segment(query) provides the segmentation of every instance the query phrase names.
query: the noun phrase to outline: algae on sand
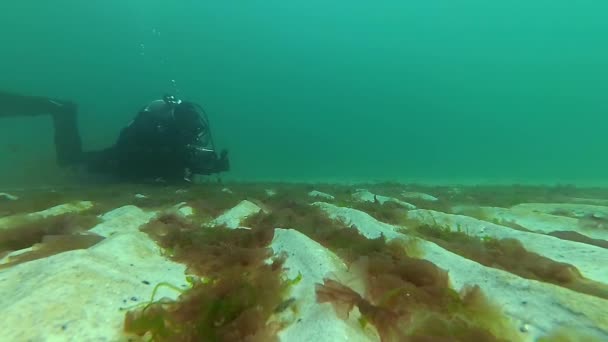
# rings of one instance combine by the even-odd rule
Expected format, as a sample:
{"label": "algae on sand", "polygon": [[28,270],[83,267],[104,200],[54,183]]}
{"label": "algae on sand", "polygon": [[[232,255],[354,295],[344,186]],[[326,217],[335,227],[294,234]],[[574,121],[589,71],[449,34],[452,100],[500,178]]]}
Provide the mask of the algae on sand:
{"label": "algae on sand", "polygon": [[283,302],[282,295],[290,283],[283,278],[283,259],[274,257],[271,263],[266,262],[273,256],[268,246],[273,236],[273,230],[251,229],[201,228],[199,224],[170,212],[147,224],[143,229],[164,248],[173,250],[172,259],[187,264],[189,273],[204,277],[207,281],[196,281],[191,288],[183,292],[177,300],[172,302],[160,301],[152,303],[143,308],[126,314],[124,328],[127,333],[143,336],[150,336],[159,341],[241,341],[245,339],[253,341],[274,341],[281,324],[270,320],[272,315]]}

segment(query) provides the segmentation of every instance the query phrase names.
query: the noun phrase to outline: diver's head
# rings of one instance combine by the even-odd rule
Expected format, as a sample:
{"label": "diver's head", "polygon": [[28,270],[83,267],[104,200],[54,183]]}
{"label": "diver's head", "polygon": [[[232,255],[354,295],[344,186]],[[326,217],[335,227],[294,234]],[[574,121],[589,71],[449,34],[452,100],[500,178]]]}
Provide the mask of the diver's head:
{"label": "diver's head", "polygon": [[163,96],[163,100],[167,105],[174,106],[179,105],[182,101],[175,96],[170,94],[166,94]]}
{"label": "diver's head", "polygon": [[169,94],[165,94],[162,99],[155,100],[149,103],[144,109],[144,111],[149,112],[166,113],[166,115],[171,115],[176,106],[183,102],[175,96]]}

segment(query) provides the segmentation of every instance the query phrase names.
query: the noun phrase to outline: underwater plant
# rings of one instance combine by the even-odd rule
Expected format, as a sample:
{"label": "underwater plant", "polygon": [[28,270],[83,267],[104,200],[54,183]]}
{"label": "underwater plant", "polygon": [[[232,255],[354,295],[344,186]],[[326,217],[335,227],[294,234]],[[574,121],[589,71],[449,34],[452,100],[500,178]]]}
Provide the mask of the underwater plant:
{"label": "underwater plant", "polygon": [[405,327],[407,321],[396,313],[378,306],[372,304],[356,292],[348,287],[334,280],[325,278],[323,284],[316,284],[316,294],[318,303],[331,303],[333,306],[338,317],[347,321],[350,311],[356,306],[365,321],[371,323],[377,330],[383,342],[394,341],[402,341],[406,338]]}
{"label": "underwater plant", "polygon": [[[313,189],[332,194],[336,198],[321,200],[361,210],[384,222],[410,226],[404,215],[408,211],[395,203],[355,202],[352,197],[353,188],[348,186],[268,183],[238,184],[210,183],[185,189],[170,185],[141,185],[137,184],[70,190],[43,195],[33,207],[26,201],[9,202],[1,210],[11,213],[30,211],[34,207],[42,209],[71,200],[81,199],[83,193],[97,205],[91,212],[39,221],[23,221],[17,229],[0,230],[0,254],[35,246],[34,250],[14,258],[4,267],[68,250],[88,247],[100,241],[101,237],[83,233],[98,221],[94,214],[132,203],[144,209],[164,208],[169,204],[183,202],[194,208],[194,216],[187,218],[174,211],[164,213],[141,229],[157,242],[167,257],[187,265],[191,287],[184,289],[163,283],[156,285],[172,287],[181,293],[177,300],[154,299],[125,313],[124,329],[130,336],[159,341],[274,341],[287,322],[281,321],[280,313],[292,307],[296,299],[285,295],[292,281],[284,279],[283,258],[274,256],[269,248],[276,227],[298,230],[337,254],[349,267],[349,272],[359,278],[353,284],[327,278],[315,288],[318,303],[331,303],[338,317],[347,319],[358,311],[360,324],[378,332],[383,341],[518,341],[518,335],[504,316],[485,296],[478,286],[467,287],[459,292],[451,288],[448,272],[423,259],[416,238],[388,241],[382,236],[370,240],[360,234],[357,228],[329,218],[323,210],[310,204],[320,200],[307,195]],[[547,279],[564,287],[606,298],[606,289],[581,277],[576,268],[531,254],[516,240],[474,239],[462,232],[453,234],[446,231],[420,231],[418,236],[436,242],[470,258],[475,257],[489,265],[534,279]],[[529,199],[543,201],[558,198],[557,190],[536,188],[460,187],[458,193],[450,187],[434,188],[419,186],[412,189],[436,194],[441,201],[431,202],[411,200],[419,207],[449,212],[453,202],[508,206]],[[236,205],[243,197],[252,200],[266,210],[250,217],[242,225],[252,229],[201,228],[201,223]],[[404,187],[400,184],[384,183],[364,185],[371,191],[397,197]],[[594,341],[564,332],[548,336],[540,341]],[[572,232],[555,232],[550,234],[562,238],[584,240]],[[602,239],[585,242],[606,247]],[[515,265],[507,259],[516,260],[523,265]],[[133,194],[146,194],[136,198]]]}
{"label": "underwater plant", "polygon": [[[248,218],[243,224],[249,227],[264,229],[283,227],[297,230],[334,252],[349,265],[349,272],[359,278],[364,284],[364,293],[359,293],[333,279],[325,279],[324,283],[316,286],[317,299],[319,303],[332,303],[338,317],[346,319],[352,308],[357,307],[362,316],[362,324],[368,323],[375,327],[382,341],[434,341],[444,337],[446,341],[469,341],[473,336],[481,341],[504,341],[496,336],[515,336],[515,332],[504,317],[482,295],[480,290],[476,289],[468,296],[461,296],[450,287],[448,273],[430,262],[416,257],[421,254],[414,240],[407,241],[393,240],[389,242],[382,236],[375,239],[369,239],[360,234],[358,230],[339,221],[330,219],[319,207],[293,201],[275,205],[271,213],[261,212]],[[432,332],[423,330],[431,326],[438,328]]]}
{"label": "underwater plant", "polygon": [[98,217],[85,213],[69,213],[53,216],[49,216],[41,218],[25,216],[11,221],[11,225],[0,228],[0,251],[13,250],[17,250],[29,247],[36,243],[42,242],[43,237],[47,235],[51,235],[74,234],[86,231],[100,222]]}
{"label": "underwater plant", "polygon": [[604,230],[608,230],[608,218],[601,215],[595,214],[588,214],[578,219],[578,225],[583,228],[590,229]]}
{"label": "underwater plant", "polygon": [[191,288],[183,291],[176,301],[163,300],[150,303],[142,308],[129,311],[125,317],[124,329],[127,333],[150,338],[155,341],[274,341],[282,325],[279,321],[272,321],[271,316],[283,302],[282,296],[290,284],[283,277],[283,257],[272,258],[272,252],[268,246],[273,237],[274,230],[252,229],[201,228],[197,222],[179,215],[175,212],[167,212],[141,229],[151,236],[175,260],[186,264],[188,274],[197,275]]}
{"label": "underwater plant", "polygon": [[[366,296],[361,295],[345,285],[331,279],[324,279],[324,283],[316,285],[317,302],[322,303],[331,303],[338,317],[347,320],[353,307],[357,307],[361,315],[360,323],[364,325],[369,323],[375,327],[382,342],[415,341],[500,341],[509,342],[517,340],[515,332],[497,308],[488,301],[477,286],[464,288],[460,294],[450,289],[447,283],[447,274],[442,274],[438,279],[415,283],[399,277],[399,273],[386,270],[380,271],[372,269],[379,264],[375,263],[364,268],[369,272],[364,278],[368,281]],[[425,278],[409,278],[419,280]],[[370,262],[365,259],[364,264]]]}
{"label": "underwater plant", "polygon": [[31,250],[9,257],[6,263],[2,264],[0,268],[6,268],[24,262],[42,258],[66,251],[77,249],[85,249],[96,244],[104,238],[86,231],[99,223],[99,218],[89,212],[82,213],[69,213],[41,218],[22,217],[13,221],[10,226],[0,228],[0,255],[6,255],[14,251],[31,248]]}
{"label": "underwater plant", "polygon": [[25,262],[43,258],[71,250],[86,249],[95,245],[104,239],[104,237],[94,234],[65,234],[63,235],[47,235],[43,237],[41,242],[34,244],[30,250],[13,256],[9,256],[7,262],[3,264],[0,264],[0,269],[10,267]]}
{"label": "underwater plant", "polygon": [[383,203],[376,202],[358,202],[350,203],[347,207],[365,212],[376,219],[376,220],[394,225],[403,225],[407,216],[407,209],[395,202],[391,201],[386,201]]}
{"label": "underwater plant", "polygon": [[572,241],[579,242],[603,248],[608,248],[608,240],[597,239],[591,238],[585,235],[581,234],[577,232],[569,231],[555,231],[547,234],[564,240],[568,240]]}
{"label": "underwater plant", "polygon": [[576,267],[570,264],[559,262],[527,250],[518,239],[496,239],[487,237],[481,238],[469,235],[461,231],[455,231],[436,225],[422,225],[412,226],[412,230],[421,237],[433,242],[446,249],[486,266],[501,269],[527,279],[539,280],[602,298],[608,298],[608,286],[584,278]]}

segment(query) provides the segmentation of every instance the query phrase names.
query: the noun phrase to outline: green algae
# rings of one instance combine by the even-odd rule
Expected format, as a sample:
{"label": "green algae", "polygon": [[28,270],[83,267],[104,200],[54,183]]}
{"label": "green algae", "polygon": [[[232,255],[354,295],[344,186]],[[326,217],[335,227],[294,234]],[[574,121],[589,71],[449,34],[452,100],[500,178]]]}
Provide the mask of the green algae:
{"label": "green algae", "polygon": [[181,294],[179,299],[175,302],[165,301],[156,302],[139,311],[130,311],[125,318],[125,331],[142,336],[147,334],[154,341],[238,341],[255,338],[261,341],[266,340],[270,341],[279,326],[271,323],[267,323],[267,319],[281,303],[276,300],[277,292],[265,295],[268,291],[282,291],[273,279],[277,277],[269,277],[270,273],[259,270],[246,275],[229,272],[209,283],[198,283]]}

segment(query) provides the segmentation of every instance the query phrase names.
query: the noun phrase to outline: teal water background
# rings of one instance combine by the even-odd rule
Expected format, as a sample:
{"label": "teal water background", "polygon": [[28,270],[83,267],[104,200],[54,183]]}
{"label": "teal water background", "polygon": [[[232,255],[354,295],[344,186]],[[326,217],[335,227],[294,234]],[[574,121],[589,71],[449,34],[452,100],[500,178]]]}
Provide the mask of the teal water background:
{"label": "teal water background", "polygon": [[[167,92],[178,92],[182,97],[200,102],[209,113],[217,146],[229,149],[232,161],[231,179],[347,180],[575,182],[606,183],[608,166],[608,1],[525,0],[497,1],[466,0],[384,1],[184,1],[121,0],[99,1],[56,0],[52,1],[19,0],[0,3],[0,87],[6,90],[71,99],[80,104],[80,125],[86,149],[107,147],[141,106]],[[49,117],[4,119],[0,123],[0,184],[55,181],[62,173],[53,166],[52,132]]]}

